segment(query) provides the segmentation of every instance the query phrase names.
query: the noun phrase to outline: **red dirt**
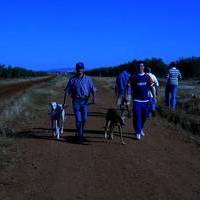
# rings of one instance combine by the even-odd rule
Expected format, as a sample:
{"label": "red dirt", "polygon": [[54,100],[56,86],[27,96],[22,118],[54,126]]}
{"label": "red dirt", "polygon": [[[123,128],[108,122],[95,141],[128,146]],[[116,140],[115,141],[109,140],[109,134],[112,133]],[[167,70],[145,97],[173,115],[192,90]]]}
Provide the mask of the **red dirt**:
{"label": "red dirt", "polygon": [[[54,140],[48,130],[49,125],[46,113],[40,113],[39,118],[34,120],[35,129],[27,129],[26,137],[18,137],[15,140],[17,160],[13,166],[3,170],[0,174],[0,199],[9,200],[73,200],[77,199],[94,200],[111,200],[138,200],[142,199],[151,200],[196,200],[200,199],[200,161],[199,147],[194,144],[189,142],[186,137],[182,134],[183,130],[175,128],[163,119],[158,117],[147,122],[145,130],[146,136],[139,142],[132,139],[132,134],[133,130],[131,120],[127,120],[127,124],[124,130],[124,136],[126,145],[121,145],[119,136],[115,136],[111,143],[106,143],[103,137],[104,117],[106,110],[111,107],[115,107],[115,100],[111,92],[101,83],[97,82],[98,93],[97,98],[97,104],[90,107],[89,119],[86,128],[86,137],[87,141],[82,144],[77,144],[74,140],[74,118],[71,107],[67,109],[68,115],[65,125],[64,137],[59,141]],[[20,136],[22,133],[15,133]],[[60,95],[60,102],[62,98]]]}
{"label": "red dirt", "polygon": [[26,90],[34,85],[49,81],[49,80],[53,78],[52,76],[50,77],[46,77],[42,79],[36,80],[27,81],[15,83],[7,83],[9,84],[0,85],[0,100],[7,98],[9,98],[9,97],[14,95],[20,92],[26,91]]}

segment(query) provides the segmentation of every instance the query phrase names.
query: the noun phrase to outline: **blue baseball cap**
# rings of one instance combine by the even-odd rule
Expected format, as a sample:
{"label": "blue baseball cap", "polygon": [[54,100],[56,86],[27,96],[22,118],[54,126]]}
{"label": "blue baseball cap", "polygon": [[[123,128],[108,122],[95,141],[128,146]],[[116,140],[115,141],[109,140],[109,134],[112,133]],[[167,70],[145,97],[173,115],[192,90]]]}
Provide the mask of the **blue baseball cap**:
{"label": "blue baseball cap", "polygon": [[84,66],[84,63],[80,62],[76,64],[76,70],[82,69],[86,68]]}

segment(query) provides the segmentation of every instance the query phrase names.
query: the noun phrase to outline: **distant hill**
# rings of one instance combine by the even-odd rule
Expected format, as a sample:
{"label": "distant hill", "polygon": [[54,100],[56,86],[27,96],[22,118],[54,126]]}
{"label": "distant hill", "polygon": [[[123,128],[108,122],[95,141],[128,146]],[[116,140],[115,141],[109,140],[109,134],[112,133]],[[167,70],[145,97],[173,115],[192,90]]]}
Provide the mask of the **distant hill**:
{"label": "distant hill", "polygon": [[75,71],[74,70],[74,68],[57,68],[53,69],[47,70],[48,73],[67,73]]}

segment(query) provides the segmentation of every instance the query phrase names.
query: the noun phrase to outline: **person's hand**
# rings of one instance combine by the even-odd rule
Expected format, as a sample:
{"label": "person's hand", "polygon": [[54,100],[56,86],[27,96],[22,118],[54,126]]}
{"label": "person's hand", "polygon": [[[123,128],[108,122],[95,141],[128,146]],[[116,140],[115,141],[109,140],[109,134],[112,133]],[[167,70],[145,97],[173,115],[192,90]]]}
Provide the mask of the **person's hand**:
{"label": "person's hand", "polygon": [[131,101],[131,95],[127,95],[126,94],[125,99],[127,102],[130,101]]}

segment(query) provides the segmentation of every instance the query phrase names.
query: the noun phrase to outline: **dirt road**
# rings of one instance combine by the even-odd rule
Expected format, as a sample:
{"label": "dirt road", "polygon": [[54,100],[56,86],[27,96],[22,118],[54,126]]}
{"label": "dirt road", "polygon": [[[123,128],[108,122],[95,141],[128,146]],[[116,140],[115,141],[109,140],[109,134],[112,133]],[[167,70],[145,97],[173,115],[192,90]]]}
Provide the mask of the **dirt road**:
{"label": "dirt road", "polygon": [[16,82],[8,81],[6,85],[5,81],[0,82],[0,100],[8,98],[12,95],[14,95],[18,93],[18,92],[22,92],[27,90],[29,88],[36,84],[40,84],[40,83],[48,81],[54,77],[52,76],[46,76],[48,77],[44,77],[35,79],[30,80],[32,79],[26,81],[24,80],[20,82]]}
{"label": "dirt road", "polygon": [[[33,115],[29,119],[23,116],[19,117],[15,125],[20,127],[20,122],[23,122],[23,131],[18,131],[15,138],[11,139],[13,144],[11,155],[14,160],[10,165],[1,169],[0,176],[0,199],[7,200],[71,200],[79,199],[90,200],[108,200],[112,199],[119,200],[152,200],[200,200],[200,150],[198,146],[192,143],[182,134],[183,130],[174,127],[163,119],[158,117],[147,122],[145,130],[146,136],[139,142],[132,139],[133,130],[131,120],[127,120],[124,130],[124,134],[126,145],[120,145],[120,139],[117,135],[111,143],[106,143],[103,137],[104,117],[107,108],[114,107],[115,103],[115,99],[112,92],[103,82],[97,81],[96,85],[98,89],[97,98],[97,104],[90,106],[89,118],[86,128],[86,141],[82,144],[77,144],[73,137],[75,132],[74,127],[74,118],[71,106],[67,108],[68,115],[66,120],[64,134],[61,140],[57,141],[52,138],[49,129],[48,103],[52,100],[50,94],[52,94],[52,84],[42,86],[47,89],[45,95],[41,91],[41,96],[35,96],[35,100],[28,107]],[[57,84],[53,89],[57,101],[61,102],[63,97],[63,89],[65,81],[61,84]]]}

